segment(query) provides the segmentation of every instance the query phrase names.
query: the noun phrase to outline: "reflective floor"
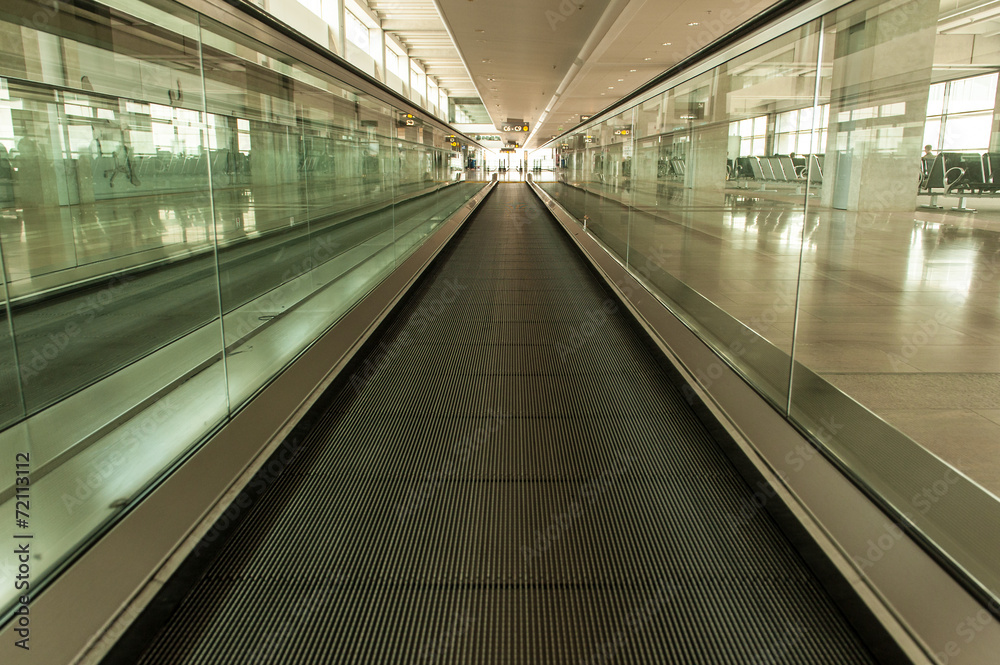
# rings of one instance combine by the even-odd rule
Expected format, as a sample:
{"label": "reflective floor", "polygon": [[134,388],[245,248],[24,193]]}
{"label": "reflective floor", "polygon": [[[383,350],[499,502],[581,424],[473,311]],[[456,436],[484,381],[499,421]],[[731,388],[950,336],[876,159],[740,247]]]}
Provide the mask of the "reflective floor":
{"label": "reflective floor", "polygon": [[[980,204],[977,213],[916,209],[911,213],[856,213],[824,208],[812,200],[807,213],[795,192],[757,192],[729,187],[720,205],[697,199],[681,187],[642,192],[589,183],[587,199],[572,201],[589,215],[592,232],[621,253],[634,252],[629,261],[640,271],[652,265],[679,279],[786,354],[819,375],[871,411],[999,496],[1000,468],[996,455],[1000,440],[1000,260],[1000,212]],[[622,202],[635,202],[634,214],[608,214],[608,205],[620,209]],[[566,198],[565,186],[546,186]],[[640,258],[634,248],[650,248]]]}
{"label": "reflective floor", "polygon": [[[409,196],[445,184],[432,182],[368,187],[341,179],[337,187],[323,182],[293,185],[217,188],[212,196],[207,188],[170,193],[105,200],[83,205],[56,206],[27,211],[13,207],[0,210],[0,235],[12,299],[123,269],[210,249],[216,236],[222,244],[251,240],[274,230],[304,223],[309,217],[342,213],[395,197]],[[213,223],[213,205],[217,223]]]}

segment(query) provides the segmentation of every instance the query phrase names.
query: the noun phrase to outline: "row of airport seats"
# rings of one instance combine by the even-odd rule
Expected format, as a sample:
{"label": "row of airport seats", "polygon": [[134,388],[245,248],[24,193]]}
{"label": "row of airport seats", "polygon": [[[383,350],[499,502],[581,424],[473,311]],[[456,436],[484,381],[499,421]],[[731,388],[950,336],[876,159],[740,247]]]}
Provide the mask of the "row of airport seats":
{"label": "row of airport seats", "polygon": [[921,193],[930,194],[964,193],[974,195],[990,195],[1000,191],[1000,153],[952,152],[941,152],[932,159],[926,157],[921,160],[921,172],[920,189]]}
{"label": "row of airport seats", "polygon": [[[785,182],[804,183],[808,177],[812,184],[821,184],[823,180],[824,155],[812,155],[793,158],[785,154],[766,157],[749,156],[727,161],[727,178],[732,179],[744,179],[765,182]],[[680,158],[659,159],[657,176],[661,178],[683,179],[685,172],[685,160]],[[809,161],[813,169],[809,172]]]}
{"label": "row of airport seats", "polygon": [[[89,153],[85,152],[75,161],[88,160],[96,199],[115,198],[141,187],[143,193],[159,193],[203,189],[210,159],[213,184],[219,186],[249,183],[252,161],[250,155],[226,149],[215,150],[195,155],[160,151],[153,155],[135,155],[130,148],[117,144],[110,150],[95,143]],[[14,171],[20,158],[15,152],[13,157],[0,156],[0,205],[12,205],[14,196]],[[333,172],[334,159],[329,154],[302,158],[297,168],[308,173]]]}
{"label": "row of airport seats", "polygon": [[250,171],[250,157],[239,152],[221,149],[195,155],[160,151],[153,155],[136,155],[128,148],[119,144],[110,153],[104,152],[90,157],[95,197],[99,199],[113,197],[118,193],[139,187],[148,193],[159,192],[180,191],[203,188],[210,161],[213,181],[216,185],[230,184],[231,180],[248,178]]}
{"label": "row of airport seats", "polygon": [[8,207],[13,205],[14,196],[13,189],[13,170],[11,161],[5,148],[0,153],[0,207]]}
{"label": "row of airport seats", "polygon": [[759,181],[803,183],[808,179],[811,184],[821,184],[823,180],[824,155],[814,155],[793,158],[787,155],[778,155],[761,157],[755,156],[738,157],[730,167],[730,176],[735,179],[747,179]]}
{"label": "row of airport seats", "polygon": [[938,195],[955,195],[960,197],[960,203],[954,210],[970,212],[975,210],[967,207],[967,198],[996,196],[1000,191],[1000,153],[956,152],[942,152],[932,158],[924,157],[921,161],[918,193],[931,196],[931,203],[925,207],[940,208],[936,201]]}
{"label": "row of airport seats", "polygon": [[673,157],[673,158],[659,160],[657,176],[661,178],[683,179],[686,167],[684,158]]}

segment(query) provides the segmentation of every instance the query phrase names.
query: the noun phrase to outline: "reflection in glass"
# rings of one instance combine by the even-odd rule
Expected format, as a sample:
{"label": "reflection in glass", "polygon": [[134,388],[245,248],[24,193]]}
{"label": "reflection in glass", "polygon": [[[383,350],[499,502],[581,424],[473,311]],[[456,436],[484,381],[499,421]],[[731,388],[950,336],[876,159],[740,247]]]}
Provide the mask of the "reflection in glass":
{"label": "reflection in glass", "polygon": [[[4,278],[4,307],[0,330],[0,451],[31,451],[33,516],[42,527],[35,535],[38,579],[92,537],[327,330],[480,188],[476,183],[455,182],[453,165],[466,147],[448,141],[449,131],[426,121],[402,122],[412,111],[372,97],[305,63],[179,6],[156,0],[100,9],[73,23],[33,20],[53,9],[44,3],[21,2],[4,15],[0,29],[18,38],[0,40],[5,66],[0,82],[0,251]],[[13,477],[0,474],[0,503],[11,500]],[[14,586],[4,585],[0,605],[6,605]],[[0,537],[10,538],[10,524],[0,527]]]}
{"label": "reflection in glass", "polygon": [[[538,183],[611,250],[692,329],[827,453],[953,560],[985,594],[1000,595],[995,532],[981,527],[1000,522],[1000,471],[993,448],[1000,435],[1000,167],[1000,130],[995,122],[1000,52],[983,41],[993,15],[970,6],[856,1],[713,67],[695,67],[611,113],[635,113],[635,149],[631,207],[600,182],[604,156],[612,147],[603,117],[553,141],[556,181]],[[606,220],[612,205],[631,208],[626,248]],[[925,511],[912,498],[945,478],[953,479],[946,495]],[[710,367],[692,369],[702,382],[711,383]]]}

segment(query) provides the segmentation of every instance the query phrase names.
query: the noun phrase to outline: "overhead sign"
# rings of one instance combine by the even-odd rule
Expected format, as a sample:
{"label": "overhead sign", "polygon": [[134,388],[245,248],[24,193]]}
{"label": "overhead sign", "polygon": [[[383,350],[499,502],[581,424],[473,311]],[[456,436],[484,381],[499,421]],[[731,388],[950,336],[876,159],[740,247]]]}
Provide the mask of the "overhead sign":
{"label": "overhead sign", "polygon": [[585,122],[591,118],[593,116],[589,115],[580,115],[580,121],[578,122]]}
{"label": "overhead sign", "polygon": [[631,132],[632,131],[628,128],[621,128],[623,129],[618,129],[614,131],[614,134],[620,136],[626,136],[630,134]]}
{"label": "overhead sign", "polygon": [[500,131],[507,132],[529,132],[529,126],[526,122],[522,124],[503,124]]}
{"label": "overhead sign", "polygon": [[515,153],[517,149],[513,148],[501,148],[501,153]]}

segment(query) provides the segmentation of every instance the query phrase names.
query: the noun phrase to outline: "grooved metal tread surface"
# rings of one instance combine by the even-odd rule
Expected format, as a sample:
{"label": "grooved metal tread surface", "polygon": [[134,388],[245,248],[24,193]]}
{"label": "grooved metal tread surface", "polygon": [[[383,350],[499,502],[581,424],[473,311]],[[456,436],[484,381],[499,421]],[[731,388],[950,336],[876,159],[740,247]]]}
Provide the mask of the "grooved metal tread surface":
{"label": "grooved metal tread surface", "polygon": [[290,455],[273,459],[258,478],[255,499],[242,509],[248,515],[139,660],[143,665],[354,662],[525,663],[870,663],[875,661],[695,416],[635,332],[525,184],[501,184],[438,261],[382,337]]}

